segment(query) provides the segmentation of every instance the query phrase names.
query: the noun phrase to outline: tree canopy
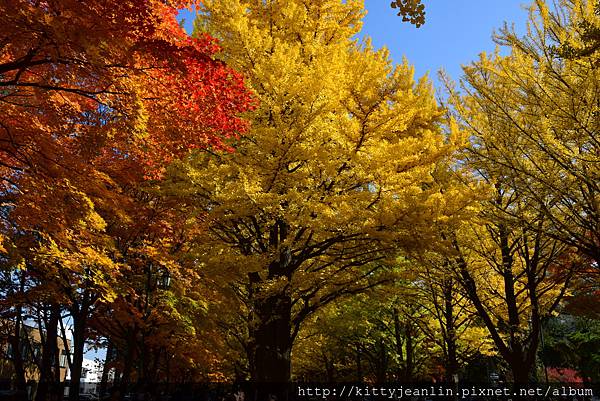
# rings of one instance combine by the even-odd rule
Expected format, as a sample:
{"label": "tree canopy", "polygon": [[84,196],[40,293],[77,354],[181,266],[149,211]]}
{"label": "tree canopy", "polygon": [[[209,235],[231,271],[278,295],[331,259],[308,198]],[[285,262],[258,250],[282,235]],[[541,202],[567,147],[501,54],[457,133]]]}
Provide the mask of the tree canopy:
{"label": "tree canopy", "polygon": [[[431,178],[436,163],[450,156],[460,138],[443,135],[440,127],[442,112],[434,99],[430,83],[424,80],[413,82],[413,69],[406,63],[393,67],[385,50],[375,51],[368,41],[359,44],[352,38],[360,28],[363,11],[359,2],[317,1],[255,2],[204,2],[197,27],[220,39],[223,61],[244,73],[260,104],[250,116],[251,130],[234,145],[235,151],[227,154],[196,153],[187,160],[171,165],[168,190],[195,204],[207,228],[197,252],[198,261],[208,269],[218,266],[224,277],[235,280],[245,301],[253,305],[249,320],[250,362],[256,380],[289,381],[289,357],[293,340],[306,316],[338,297],[362,291],[383,280],[374,273],[397,249],[417,247],[419,239],[425,245],[431,224],[450,218],[469,201],[455,189],[441,190]],[[273,340],[269,332],[277,332],[280,341],[270,358],[256,361]]]}
{"label": "tree canopy", "polygon": [[[494,35],[499,49],[468,64],[458,85],[446,80],[447,96],[438,102],[428,77],[416,78],[409,60],[393,63],[387,50],[360,36],[365,8],[360,0],[265,0],[147,1],[6,0],[0,6],[0,371],[7,372],[16,396],[30,393],[38,401],[62,399],[64,363],[70,370],[70,401],[78,400],[86,349],[103,349],[104,361],[99,393],[119,400],[134,392],[147,398],[171,395],[174,400],[215,390],[191,384],[216,382],[286,383],[292,381],[437,382],[454,389],[461,382],[526,384],[544,379],[593,381],[597,376],[600,217],[598,141],[600,10],[597,0],[534,1],[530,7],[528,31],[521,37],[506,26]],[[391,5],[406,22],[423,25],[426,10],[419,0],[395,0]],[[181,7],[197,8],[194,34],[188,36],[176,19]],[[263,386],[253,397],[262,400],[285,395]]]}

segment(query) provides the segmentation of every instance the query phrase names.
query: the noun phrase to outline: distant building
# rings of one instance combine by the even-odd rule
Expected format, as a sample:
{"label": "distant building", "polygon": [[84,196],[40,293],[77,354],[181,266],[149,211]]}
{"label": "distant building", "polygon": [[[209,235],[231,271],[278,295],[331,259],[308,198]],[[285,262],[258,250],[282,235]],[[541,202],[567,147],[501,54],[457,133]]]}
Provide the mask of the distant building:
{"label": "distant building", "polygon": [[[80,389],[79,393],[94,394],[98,394],[103,372],[103,363],[97,360],[93,360],[85,358],[83,360],[81,376]],[[70,375],[68,375],[66,380],[70,380]]]}
{"label": "distant building", "polygon": [[[38,381],[40,376],[39,368],[38,367],[41,362],[42,346],[42,334],[38,328],[24,323],[20,331],[21,335],[20,343],[20,353],[22,357],[26,375],[26,381]],[[5,382],[13,382],[15,379],[14,362],[13,364],[14,351],[11,343],[8,338],[14,334],[14,323],[11,321],[3,320],[1,325],[0,342],[0,381]],[[66,347],[62,338],[59,336],[57,342],[59,357],[60,379],[62,383],[66,378],[68,372],[67,351],[71,342],[67,339]]]}
{"label": "distant building", "polygon": [[[27,393],[22,395],[25,399],[30,400],[34,397],[40,377],[40,368],[43,348],[42,339],[45,333],[34,326],[26,324],[21,324],[20,334],[20,338],[18,342],[20,352],[16,353],[13,347],[14,342],[15,324],[12,320],[0,319],[0,390],[7,390],[11,391],[15,390],[15,384],[17,380],[14,361],[15,355],[20,354],[25,372],[26,390]],[[70,341],[66,339],[66,346],[60,335],[57,340],[59,373],[60,382],[64,382],[67,376],[68,370],[68,355],[67,350],[70,346]]]}

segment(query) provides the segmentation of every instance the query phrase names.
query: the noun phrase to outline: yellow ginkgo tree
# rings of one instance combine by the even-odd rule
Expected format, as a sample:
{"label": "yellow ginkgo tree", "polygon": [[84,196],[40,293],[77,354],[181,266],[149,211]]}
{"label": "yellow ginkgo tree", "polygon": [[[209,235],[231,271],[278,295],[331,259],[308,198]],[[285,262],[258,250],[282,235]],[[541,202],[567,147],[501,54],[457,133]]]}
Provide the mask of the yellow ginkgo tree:
{"label": "yellow ginkgo tree", "polygon": [[465,95],[456,102],[458,113],[472,135],[479,138],[479,147],[485,141],[486,157],[504,168],[504,180],[518,187],[527,196],[529,204],[549,222],[547,233],[565,244],[575,247],[597,267],[600,262],[600,143],[599,139],[600,119],[600,4],[593,0],[560,0],[553,6],[539,0],[531,6],[527,35],[522,38],[506,27],[497,36],[499,43],[506,46],[510,52],[509,56],[482,55],[481,59],[466,68],[462,85]]}
{"label": "yellow ginkgo tree", "polygon": [[531,6],[527,34],[522,38],[506,27],[497,36],[498,43],[508,46],[509,55],[482,55],[478,61],[465,68],[461,94],[454,92],[451,97],[460,123],[470,135],[472,144],[464,162],[478,179],[488,182],[494,193],[483,207],[480,221],[471,224],[456,237],[455,247],[460,251],[457,268],[463,287],[489,331],[500,354],[510,367],[515,382],[524,383],[531,379],[541,338],[542,322],[559,304],[576,269],[587,269],[600,261],[600,144],[598,137],[600,104],[599,55],[600,20],[598,1],[562,0],[551,6],[542,0],[537,0]]}
{"label": "yellow ginkgo tree", "polygon": [[200,152],[170,167],[170,183],[166,189],[197,208],[196,220],[206,228],[195,255],[199,268],[223,288],[238,296],[247,328],[246,348],[252,380],[282,382],[290,379],[290,356],[294,339],[304,318],[340,296],[357,293],[387,279],[378,269],[388,258],[395,259],[397,249],[417,247],[435,238],[432,227],[442,224],[469,200],[451,187],[442,192],[430,176],[437,162],[449,156],[459,140],[442,134],[439,125],[442,111],[434,99],[430,83],[425,78],[415,84],[412,67],[406,62],[394,67],[386,50],[374,50],[370,43],[356,41],[364,12],[361,2],[332,0],[300,1],[213,0],[204,2],[196,27],[220,39],[222,59],[246,76],[260,105],[248,116],[252,127],[249,133],[231,144],[231,153]]}

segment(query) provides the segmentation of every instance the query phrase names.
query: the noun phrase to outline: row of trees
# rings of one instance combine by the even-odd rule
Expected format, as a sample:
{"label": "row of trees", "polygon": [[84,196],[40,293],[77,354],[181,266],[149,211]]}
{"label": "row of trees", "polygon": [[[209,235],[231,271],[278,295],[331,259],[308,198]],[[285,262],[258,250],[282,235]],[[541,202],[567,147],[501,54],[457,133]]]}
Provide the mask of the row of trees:
{"label": "row of trees", "polygon": [[[226,150],[226,139],[246,131],[247,122],[238,116],[255,104],[239,73],[214,58],[219,49],[216,40],[206,35],[190,38],[176,22],[177,9],[188,5],[181,1],[10,1],[2,2],[0,16],[0,174],[2,189],[2,301],[3,340],[10,348],[16,387],[24,392],[29,369],[39,372],[36,400],[61,399],[57,338],[71,337],[68,365],[71,373],[70,399],[77,399],[84,352],[88,341],[109,341],[120,357],[116,363],[123,389],[137,368],[137,381],[151,381],[158,364],[178,376],[180,367],[189,364],[184,338],[194,342],[194,325],[198,323],[204,297],[197,289],[198,274],[182,256],[195,227],[188,228],[186,209],[155,191],[169,161],[186,155],[191,149]],[[40,354],[29,353],[23,324],[36,325],[43,334]],[[156,277],[171,274],[173,283],[168,292],[156,288]],[[172,355],[178,355],[173,367],[169,366]]]}
{"label": "row of trees", "polygon": [[[448,82],[447,106],[440,107],[426,78],[415,82],[410,64],[393,65],[386,50],[357,39],[364,10],[358,1],[203,1],[192,38],[174,20],[180,2],[52,1],[41,3],[14,0],[3,9],[0,32],[2,227],[2,336],[10,343],[17,387],[24,389],[28,362],[41,372],[37,400],[59,398],[57,339],[73,333],[70,348],[71,399],[76,400],[86,343],[107,348],[104,380],[114,368],[117,388],[123,393],[135,382],[139,391],[156,382],[246,379],[261,382],[287,382],[293,377],[307,379],[412,380],[436,377],[452,382],[484,355],[501,362],[515,383],[533,380],[544,330],[552,316],[595,298],[600,257],[599,148],[598,140],[600,19],[598,2],[563,0],[552,9],[541,0],[531,5],[528,35],[522,39],[506,27],[496,37],[511,53],[486,55],[468,67],[458,89]],[[21,355],[23,322],[43,328],[42,352],[28,359]],[[397,2],[402,14],[419,26],[424,14],[420,2]]]}

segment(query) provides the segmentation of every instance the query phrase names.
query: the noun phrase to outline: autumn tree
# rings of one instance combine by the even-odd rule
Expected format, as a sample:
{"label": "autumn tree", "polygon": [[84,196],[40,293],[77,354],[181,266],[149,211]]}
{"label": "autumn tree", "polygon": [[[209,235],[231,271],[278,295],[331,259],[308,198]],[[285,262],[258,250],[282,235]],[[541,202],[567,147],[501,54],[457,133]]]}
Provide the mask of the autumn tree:
{"label": "autumn tree", "polygon": [[427,81],[413,82],[413,69],[406,63],[393,67],[385,50],[374,50],[368,42],[358,43],[352,38],[359,31],[363,10],[360,3],[326,0],[315,2],[290,1],[286,2],[205,1],[197,26],[222,40],[221,58],[239,71],[243,71],[261,104],[250,116],[252,127],[250,133],[235,144],[235,153],[199,153],[170,168],[171,184],[165,189],[194,201],[207,233],[196,251],[199,268],[222,279],[223,287],[235,286],[237,294],[247,306],[248,356],[253,380],[283,382],[290,379],[290,352],[303,319],[341,295],[357,293],[378,284],[380,275],[373,275],[395,248],[412,247],[428,236],[430,224],[452,213],[463,197],[451,190],[443,195],[430,176],[435,163],[449,153],[453,146],[438,130],[441,113]]}
{"label": "autumn tree", "polygon": [[[224,136],[235,135],[244,125],[235,115],[247,99],[240,76],[210,57],[218,48],[210,37],[189,38],[175,20],[176,7],[183,7],[186,2],[116,2],[106,1],[89,3],[54,1],[39,4],[16,0],[2,4],[0,76],[2,117],[2,180],[8,194],[20,194],[14,215],[19,215],[21,225],[56,228],[50,212],[56,210],[57,216],[85,216],[86,208],[76,207],[86,203],[84,196],[98,196],[109,186],[115,186],[105,174],[137,163],[158,168],[174,156],[190,148],[217,145]],[[145,172],[151,176],[157,170]],[[21,217],[19,210],[26,209]],[[14,199],[7,195],[7,202]],[[46,197],[37,196],[48,192]]]}
{"label": "autumn tree", "polygon": [[185,6],[186,2],[96,2],[54,1],[37,4],[25,1],[12,1],[2,4],[0,76],[2,95],[0,101],[2,146],[0,150],[3,204],[11,210],[6,215],[19,230],[33,230],[58,246],[75,248],[93,244],[97,253],[110,246],[103,234],[108,216],[124,216],[122,199],[129,196],[122,191],[159,174],[169,160],[184,154],[192,148],[219,147],[224,137],[236,135],[244,128],[244,123],[235,115],[246,108],[248,97],[240,76],[211,57],[217,49],[215,41],[207,36],[193,39],[186,35],[175,19],[176,7]]}
{"label": "autumn tree", "polygon": [[424,314],[429,318],[416,321],[420,328],[441,350],[441,362],[443,369],[443,378],[447,383],[452,383],[459,379],[461,371],[478,357],[494,355],[493,343],[487,334],[486,329],[479,323],[475,309],[469,299],[461,289],[460,283],[456,278],[447,259],[437,254],[428,253],[419,258],[420,262],[414,261],[416,275],[412,290],[419,295],[416,299],[428,313]]}
{"label": "autumn tree", "polygon": [[394,381],[406,383],[420,380],[441,379],[449,383],[475,360],[483,355],[494,355],[493,344],[486,331],[478,322],[471,304],[461,291],[450,271],[419,266],[414,261],[398,264],[396,279],[392,282],[355,296],[339,299],[311,316],[301,328],[293,354],[293,374],[296,379],[307,381],[372,381],[379,382]]}
{"label": "autumn tree", "polygon": [[600,24],[597,1],[558,1],[554,7],[541,0],[535,2],[531,8],[527,34],[523,39],[506,27],[497,34],[497,41],[509,50],[509,56],[487,55],[466,68],[462,86],[466,94],[456,109],[473,135],[486,138],[490,158],[503,168],[504,181],[518,186],[528,197],[530,206],[547,222],[547,233],[564,243],[577,249],[598,265],[600,258],[599,159],[600,145],[598,141],[600,93],[598,31]]}
{"label": "autumn tree", "polygon": [[418,28],[425,23],[425,6],[421,2],[421,0],[395,0],[391,2],[391,7],[398,10],[397,16],[402,16],[402,22],[409,22],[414,25]]}
{"label": "autumn tree", "polygon": [[[198,148],[223,148],[223,139],[239,135],[246,127],[237,114],[249,108],[250,96],[238,74],[213,57],[218,48],[214,39],[206,35],[191,39],[176,22],[177,9],[190,4],[183,1],[95,2],[61,1],[32,2],[16,0],[2,3],[0,7],[0,147],[2,215],[2,234],[6,241],[3,251],[10,256],[13,272],[19,266],[26,266],[8,277],[16,279],[22,275],[33,278],[34,287],[15,292],[21,298],[13,304],[3,303],[3,312],[19,314],[23,302],[52,304],[53,312],[68,311],[74,323],[72,386],[77,389],[84,344],[88,333],[87,321],[96,303],[114,300],[117,280],[132,266],[138,266],[139,252],[149,240],[167,232],[177,233],[176,223],[152,220],[152,229],[147,229],[135,219],[148,217],[165,205],[149,206],[153,200],[139,194],[148,192],[169,161]],[[164,264],[175,244],[175,233],[158,246],[156,240],[144,250]],[[60,321],[53,318],[52,334]],[[79,393],[75,389],[69,397],[76,399]],[[28,242],[20,241],[22,237],[34,239]]]}
{"label": "autumn tree", "polygon": [[[472,137],[472,144],[464,162],[472,169],[475,178],[487,182],[494,192],[483,210],[480,223],[471,227],[477,246],[466,245],[468,234],[456,239],[457,248],[471,250],[458,263],[462,283],[489,330],[500,353],[511,367],[515,382],[526,382],[532,373],[540,340],[540,324],[558,305],[575,270],[598,260],[599,229],[598,198],[598,93],[598,54],[593,33],[598,25],[597,1],[558,1],[554,8],[540,0],[531,5],[527,35],[522,38],[506,27],[495,37],[499,44],[507,46],[510,53],[504,57],[497,52],[490,56],[483,54],[480,60],[464,68],[463,95],[453,92],[453,101],[457,117]],[[491,290],[487,306],[482,295]]]}
{"label": "autumn tree", "polygon": [[430,316],[418,301],[408,292],[401,293],[398,287],[384,285],[375,290],[336,301],[324,308],[308,319],[301,329],[293,355],[295,377],[310,381],[363,381],[385,382],[390,381],[409,382],[435,375],[433,368],[438,354],[435,343],[420,329],[419,322],[427,320]]}
{"label": "autumn tree", "polygon": [[120,372],[119,385],[123,393],[131,385],[135,385],[138,391],[149,391],[151,385],[176,379],[178,374],[208,380],[209,376],[202,377],[198,375],[200,365],[213,367],[210,359],[216,356],[209,349],[210,337],[198,338],[197,332],[205,321],[206,303],[211,290],[204,285],[189,256],[189,248],[193,243],[191,237],[196,234],[197,227],[187,224],[187,209],[181,208],[177,200],[165,198],[147,188],[138,193],[129,213],[133,221],[115,221],[115,226],[109,229],[116,244],[120,257],[119,262],[124,265],[114,285],[114,298],[109,302],[104,302],[93,316],[90,324],[96,337],[106,338],[116,355],[110,362]]}
{"label": "autumn tree", "polygon": [[479,215],[439,234],[455,249],[447,254],[446,259],[439,262],[445,271],[454,273],[454,279],[462,286],[462,291],[485,326],[499,353],[509,366],[515,383],[522,384],[529,381],[534,371],[538,349],[540,343],[542,322],[557,310],[581,261],[575,249],[561,242],[551,234],[553,228],[551,220],[537,210],[528,190],[519,185],[519,181],[511,179],[506,167],[495,158],[498,142],[494,135],[501,131],[501,125],[484,133],[479,132],[473,135],[472,144],[465,152],[463,166],[471,171],[471,179],[482,182],[490,188],[489,197],[481,201]]}

